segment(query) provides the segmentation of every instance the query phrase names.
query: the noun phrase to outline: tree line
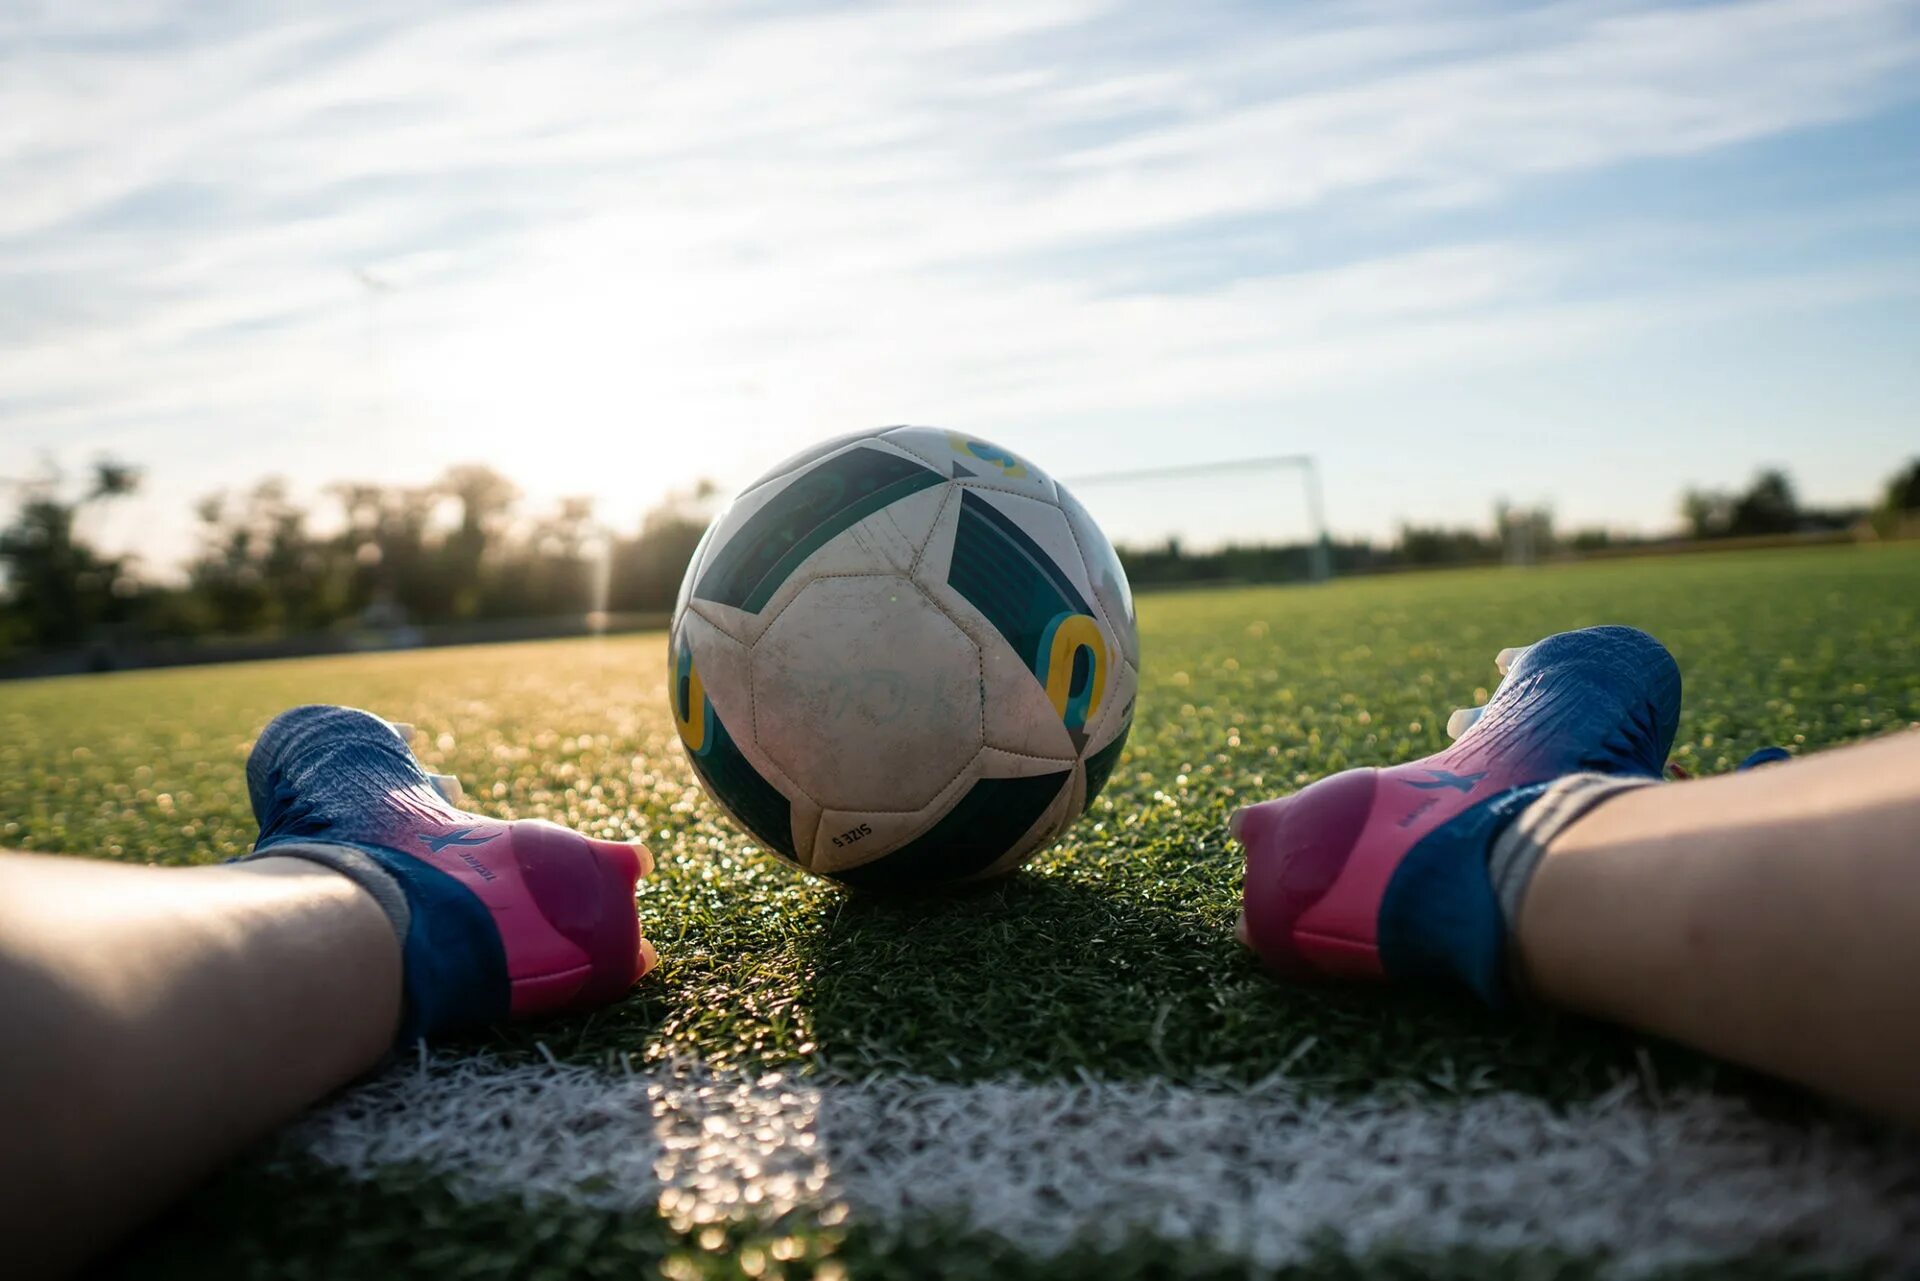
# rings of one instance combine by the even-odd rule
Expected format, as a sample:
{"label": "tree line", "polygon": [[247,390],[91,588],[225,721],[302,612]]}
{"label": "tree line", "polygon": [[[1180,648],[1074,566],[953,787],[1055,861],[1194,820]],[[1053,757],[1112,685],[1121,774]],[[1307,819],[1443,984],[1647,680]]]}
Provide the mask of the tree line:
{"label": "tree line", "polygon": [[[720,495],[709,481],[667,497],[625,533],[598,520],[591,499],[572,498],[532,511],[508,476],[481,464],[458,465],[427,486],[336,483],[315,509],[300,505],[283,479],[206,496],[195,507],[197,546],[180,577],[161,576],[133,556],[105,553],[87,531],[99,512],[139,491],[141,473],[127,464],[104,460],[76,487],[53,472],[22,484],[12,520],[0,532],[0,651],[47,650],[112,641],[303,635],[347,628],[476,623],[605,612],[654,613],[667,610]],[[1595,529],[1557,535],[1550,510],[1499,506],[1488,529],[1404,525],[1391,542],[1339,541],[1323,549],[1335,575],[1405,568],[1516,561],[1670,541]],[[1687,537],[1704,540],[1807,533],[1869,526],[1887,536],[1920,532],[1919,457],[1891,478],[1873,507],[1825,509],[1804,506],[1784,472],[1763,470],[1745,490],[1687,490],[1680,511]],[[1280,582],[1310,578],[1317,550],[1306,544],[1229,546],[1196,552],[1171,539],[1161,546],[1119,548],[1129,578],[1137,588],[1223,581]]]}
{"label": "tree line", "polygon": [[[1882,537],[1920,536],[1920,458],[1914,459],[1888,481],[1875,504],[1833,509],[1802,504],[1788,475],[1777,469],[1762,470],[1744,490],[1688,489],[1680,501],[1681,533],[1649,536],[1591,527],[1561,534],[1549,509],[1497,504],[1490,527],[1402,525],[1390,542],[1330,542],[1325,549],[1333,575],[1452,566],[1537,562],[1560,556],[1602,553],[1716,540],[1807,535],[1861,529]],[[1195,551],[1173,538],[1158,547],[1119,549],[1130,580],[1136,588],[1222,582],[1299,582],[1312,576],[1312,548],[1307,545],[1237,544]]]}
{"label": "tree line", "polygon": [[195,505],[196,548],[179,578],[161,577],[133,556],[105,554],[86,533],[97,512],[139,490],[140,472],[119,462],[102,462],[77,489],[53,473],[27,483],[10,524],[0,531],[0,567],[5,571],[5,595],[0,600],[0,649],[49,649],[134,637],[144,640],[291,635],[358,626],[393,627],[667,609],[714,507],[719,491],[708,481],[661,501],[631,533],[612,530],[597,520],[591,499],[569,497],[544,510],[528,510],[512,480],[486,465],[457,465],[430,485],[400,486],[353,482],[332,485],[312,510],[295,501],[286,482],[274,477],[243,491],[211,493]]}

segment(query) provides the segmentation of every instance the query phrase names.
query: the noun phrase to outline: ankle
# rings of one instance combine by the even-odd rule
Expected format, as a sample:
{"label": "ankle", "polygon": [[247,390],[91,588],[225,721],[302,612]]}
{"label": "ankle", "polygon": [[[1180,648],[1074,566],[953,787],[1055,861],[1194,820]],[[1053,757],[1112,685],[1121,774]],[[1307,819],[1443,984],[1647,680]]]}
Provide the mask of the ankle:
{"label": "ankle", "polygon": [[1488,871],[1506,928],[1507,979],[1512,991],[1523,996],[1529,991],[1520,929],[1524,904],[1536,874],[1551,845],[1570,828],[1605,803],[1625,793],[1659,783],[1652,778],[1582,773],[1564,776],[1544,788],[1493,842],[1488,858]]}

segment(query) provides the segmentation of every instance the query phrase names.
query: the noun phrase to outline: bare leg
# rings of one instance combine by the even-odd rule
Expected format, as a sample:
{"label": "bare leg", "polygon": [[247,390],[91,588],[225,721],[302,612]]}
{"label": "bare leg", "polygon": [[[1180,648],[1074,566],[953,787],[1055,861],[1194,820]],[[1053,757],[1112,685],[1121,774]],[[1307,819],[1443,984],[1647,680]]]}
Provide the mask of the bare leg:
{"label": "bare leg", "polygon": [[1746,773],[1628,792],[1601,805],[1551,842],[1521,905],[1517,929],[1521,961],[1534,992],[1550,1002],[1638,1027],[1800,1082],[1864,1107],[1920,1122],[1920,733],[1909,733]]}
{"label": "bare leg", "polygon": [[341,874],[298,859],[265,859],[231,868],[161,869],[0,852],[0,1099],[5,1101],[7,1132],[0,1144],[0,1230],[12,1275],[34,1276],[71,1268],[254,1138],[378,1061],[392,1041],[401,1011],[401,958],[394,930],[375,900]]}

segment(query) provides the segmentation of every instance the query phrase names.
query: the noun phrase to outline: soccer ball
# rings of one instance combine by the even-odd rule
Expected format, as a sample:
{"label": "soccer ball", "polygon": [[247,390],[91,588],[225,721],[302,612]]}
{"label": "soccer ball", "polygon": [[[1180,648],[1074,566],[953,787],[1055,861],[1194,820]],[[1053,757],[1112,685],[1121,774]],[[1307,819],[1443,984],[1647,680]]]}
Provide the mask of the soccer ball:
{"label": "soccer ball", "polygon": [[790,459],[741,492],[708,529],[687,570],[670,629],[671,699],[683,744],[708,794],[764,848],[814,873],[862,888],[904,888],[977,879],[1007,872],[1059,837],[1096,796],[1117,762],[1132,722],[1140,658],[1131,592],[1114,549],[1082,506],[1057,481],[1013,453],[971,437],[923,427],[892,427],[835,438]]}

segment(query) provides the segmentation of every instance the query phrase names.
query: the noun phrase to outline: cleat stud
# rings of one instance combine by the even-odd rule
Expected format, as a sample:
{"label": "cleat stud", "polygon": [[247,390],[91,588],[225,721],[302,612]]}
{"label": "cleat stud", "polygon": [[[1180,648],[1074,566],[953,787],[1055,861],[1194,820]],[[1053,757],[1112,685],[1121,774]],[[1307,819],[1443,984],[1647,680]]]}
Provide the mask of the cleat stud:
{"label": "cleat stud", "polygon": [[448,804],[458,807],[464,799],[464,788],[457,776],[442,774],[430,774],[430,779],[435,789]]}
{"label": "cleat stud", "polygon": [[1230,839],[1238,840],[1240,836],[1244,825],[1247,808],[1243,807],[1233,810],[1228,819],[1228,835]]}
{"label": "cleat stud", "polygon": [[1458,739],[1474,726],[1486,712],[1485,706],[1475,707],[1459,708],[1452,712],[1447,723],[1446,730],[1450,738]]}

